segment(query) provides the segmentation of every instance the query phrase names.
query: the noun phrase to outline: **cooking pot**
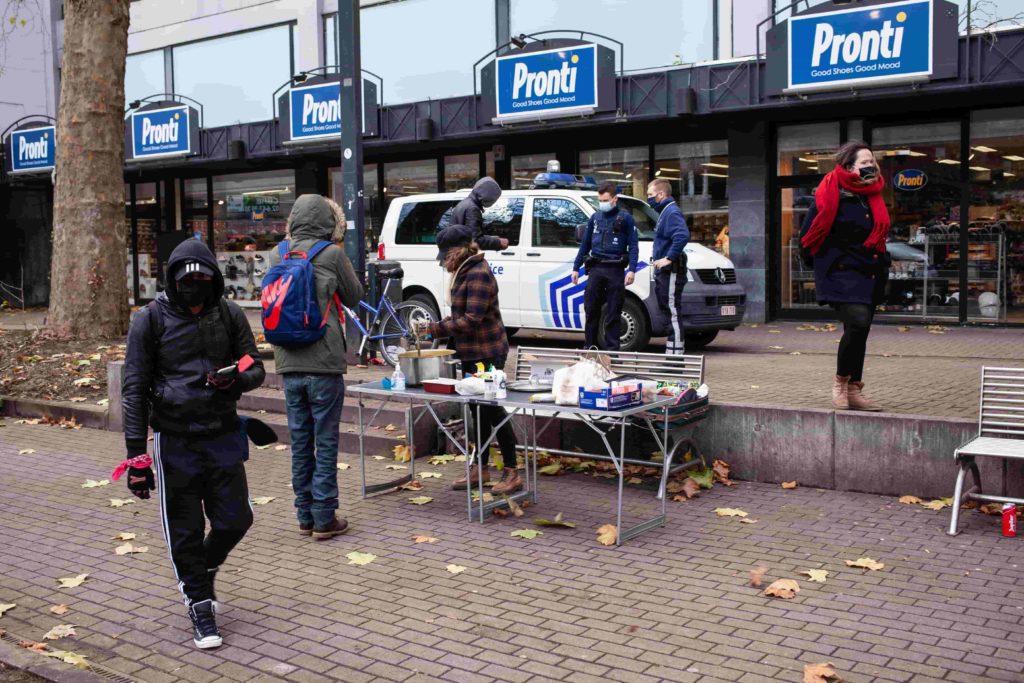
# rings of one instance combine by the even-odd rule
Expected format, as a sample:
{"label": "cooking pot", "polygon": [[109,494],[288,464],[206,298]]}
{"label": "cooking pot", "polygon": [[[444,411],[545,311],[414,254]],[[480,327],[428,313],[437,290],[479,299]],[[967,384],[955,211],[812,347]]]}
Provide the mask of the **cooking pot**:
{"label": "cooking pot", "polygon": [[406,379],[406,385],[412,387],[421,386],[423,381],[440,378],[457,378],[454,374],[454,350],[446,349],[428,349],[420,351],[407,351],[399,354],[399,366]]}

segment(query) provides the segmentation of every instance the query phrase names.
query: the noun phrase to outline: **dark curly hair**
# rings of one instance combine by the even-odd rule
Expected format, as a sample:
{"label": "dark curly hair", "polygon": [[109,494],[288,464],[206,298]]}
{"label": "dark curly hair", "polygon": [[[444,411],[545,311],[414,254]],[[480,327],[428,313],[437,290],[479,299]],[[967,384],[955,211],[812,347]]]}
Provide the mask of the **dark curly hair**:
{"label": "dark curly hair", "polygon": [[870,151],[872,150],[864,141],[849,141],[841,146],[836,153],[834,157],[836,164],[845,169],[847,169],[855,163],[859,151],[866,149]]}

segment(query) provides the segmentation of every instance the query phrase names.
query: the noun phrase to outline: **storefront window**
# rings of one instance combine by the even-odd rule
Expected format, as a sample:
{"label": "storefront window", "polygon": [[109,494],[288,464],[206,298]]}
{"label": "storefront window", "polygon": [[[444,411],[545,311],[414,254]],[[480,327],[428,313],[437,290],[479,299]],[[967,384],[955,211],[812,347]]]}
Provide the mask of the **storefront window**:
{"label": "storefront window", "polygon": [[389,163],[384,164],[384,179],[385,207],[396,197],[438,192],[437,163],[435,159],[427,159],[416,161]]}
{"label": "storefront window", "polygon": [[778,131],[778,176],[785,176],[823,174],[831,170],[833,156],[840,143],[840,131],[838,122],[829,122],[801,125],[781,126]]}
{"label": "storefront window", "polygon": [[164,230],[165,197],[157,183],[137,183],[135,187],[135,203],[134,207],[137,233],[137,259],[139,275],[139,299],[143,301],[155,298],[158,291],[158,282],[162,290],[163,283],[157,256],[157,235]]}
{"label": "storefront window", "polygon": [[799,235],[806,216],[814,202],[813,187],[806,186],[795,188],[785,188],[780,191],[781,226],[782,244],[781,275],[782,307],[787,308],[817,308],[813,268],[806,266],[802,261],[799,246]]}
{"label": "storefront window", "polygon": [[728,157],[728,144],[726,140],[659,145],[655,146],[655,168],[654,177],[670,181],[677,201],[685,216],[690,232],[690,241],[715,249],[728,257],[729,253],[728,201],[727,188],[729,168]]}
{"label": "storefront window", "polygon": [[544,153],[512,156],[511,160],[512,184],[511,189],[529,189],[534,182],[536,175],[546,172],[548,160],[557,159],[556,154],[552,153]]}
{"label": "storefront window", "polygon": [[969,235],[968,278],[972,288],[978,287],[977,310],[969,304],[968,317],[975,320],[1024,322],[1024,107],[974,112],[971,122]]}
{"label": "storefront window", "polygon": [[[364,201],[364,211],[366,248],[368,252],[374,251],[377,246],[384,214],[382,209],[378,179],[378,164],[364,164],[363,185]],[[341,168],[331,168],[330,173],[331,198],[343,205],[342,197],[343,193],[343,184]],[[354,228],[349,222],[349,229]]]}
{"label": "storefront window", "polygon": [[203,127],[210,127],[273,119],[271,92],[292,77],[291,26],[283,25],[173,47],[174,91],[194,99],[203,104]]}
{"label": "storefront window", "polygon": [[[958,318],[961,294],[959,280],[962,263],[960,244],[960,162],[960,124],[955,122],[875,128],[872,136],[874,152],[886,185],[884,196],[892,224],[887,249],[892,259],[889,287],[880,311],[906,315]],[[992,282],[972,281],[968,295],[968,308],[977,306],[978,293],[996,282],[993,276]],[[974,255],[968,255],[968,266],[976,260]]]}
{"label": "storefront window", "polygon": [[268,266],[269,253],[286,235],[287,219],[295,199],[295,171],[283,170],[219,176],[213,178],[214,245],[218,261],[225,278],[225,296],[237,300],[245,306],[255,307],[259,305],[260,284]]}
{"label": "storefront window", "polygon": [[147,52],[130,55],[126,58],[125,69],[125,99],[126,107],[130,102],[153,95],[164,93],[167,89],[165,83],[164,50],[156,50]]}
{"label": "storefront window", "polygon": [[580,174],[593,177],[597,183],[612,181],[617,184],[620,192],[636,197],[645,197],[646,188],[649,172],[648,147],[619,148],[587,151],[580,152],[579,159]]}
{"label": "storefront window", "polygon": [[463,155],[446,156],[444,160],[445,176],[445,191],[450,192],[466,188],[471,188],[479,178],[479,154],[465,154]]}

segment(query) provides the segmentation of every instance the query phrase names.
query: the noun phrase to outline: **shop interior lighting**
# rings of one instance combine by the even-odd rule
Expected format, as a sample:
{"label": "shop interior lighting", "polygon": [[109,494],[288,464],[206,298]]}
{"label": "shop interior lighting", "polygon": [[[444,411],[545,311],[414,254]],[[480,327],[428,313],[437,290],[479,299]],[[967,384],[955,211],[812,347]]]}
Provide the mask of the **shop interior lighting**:
{"label": "shop interior lighting", "polygon": [[908,155],[912,157],[923,157],[928,156],[928,155],[924,153],[911,150],[909,152],[908,150]]}
{"label": "shop interior lighting", "polygon": [[717,168],[727,169],[730,167],[726,164],[724,164],[713,162],[705,162],[700,165]]}
{"label": "shop interior lighting", "polygon": [[980,166],[969,166],[970,170],[981,172],[989,172],[992,170],[988,168]]}
{"label": "shop interior lighting", "polygon": [[959,165],[961,161],[950,159],[942,159],[938,160],[939,165],[940,164],[953,165]]}
{"label": "shop interior lighting", "polygon": [[661,176],[661,179],[666,180],[676,180],[676,181],[680,180],[680,178],[675,176]]}
{"label": "shop interior lighting", "polygon": [[798,157],[798,160],[805,163],[812,164],[817,164],[819,160],[812,158],[802,157]]}
{"label": "shop interior lighting", "polygon": [[978,152],[987,153],[997,153],[998,150],[985,146],[982,145],[978,146],[971,147],[971,149]]}
{"label": "shop interior lighting", "polygon": [[633,174],[631,173],[627,174],[625,177],[626,181],[627,180],[631,179]]}
{"label": "shop interior lighting", "polygon": [[600,170],[594,172],[598,174],[609,175],[613,175],[617,176],[622,175],[620,171]]}
{"label": "shop interior lighting", "polygon": [[703,172],[701,175],[705,177],[709,177],[728,178],[728,174],[722,174],[707,172]]}
{"label": "shop interior lighting", "polygon": [[285,188],[275,189],[271,189],[259,191],[242,192],[243,196],[255,196],[260,195],[279,194],[288,193],[290,188],[286,187]]}
{"label": "shop interior lighting", "polygon": [[1024,157],[1017,155],[1005,155],[1003,158],[1010,161],[1017,162],[1024,161]]}
{"label": "shop interior lighting", "polygon": [[218,200],[218,205],[224,205],[225,201],[222,199],[220,200]]}
{"label": "shop interior lighting", "polygon": [[659,172],[664,171],[677,173],[681,170],[677,168],[659,167]]}
{"label": "shop interior lighting", "polygon": [[1003,176],[1006,177],[1016,177],[1016,174],[1011,172],[1005,171],[1004,170]]}
{"label": "shop interior lighting", "polygon": [[976,155],[975,154],[971,154],[968,159],[970,161],[974,159]]}

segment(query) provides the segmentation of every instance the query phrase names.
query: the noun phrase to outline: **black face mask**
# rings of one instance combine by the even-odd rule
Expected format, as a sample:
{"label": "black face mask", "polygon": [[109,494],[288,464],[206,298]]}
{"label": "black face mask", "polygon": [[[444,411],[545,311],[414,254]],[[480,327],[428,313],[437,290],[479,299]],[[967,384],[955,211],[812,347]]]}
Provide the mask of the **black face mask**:
{"label": "black face mask", "polygon": [[194,307],[206,302],[212,297],[213,289],[213,285],[212,281],[197,281],[185,279],[177,282],[177,289],[179,297],[188,307]]}
{"label": "black face mask", "polygon": [[866,180],[867,179],[872,178],[877,175],[877,167],[873,166],[866,166],[858,169],[858,172],[861,178]]}

